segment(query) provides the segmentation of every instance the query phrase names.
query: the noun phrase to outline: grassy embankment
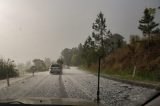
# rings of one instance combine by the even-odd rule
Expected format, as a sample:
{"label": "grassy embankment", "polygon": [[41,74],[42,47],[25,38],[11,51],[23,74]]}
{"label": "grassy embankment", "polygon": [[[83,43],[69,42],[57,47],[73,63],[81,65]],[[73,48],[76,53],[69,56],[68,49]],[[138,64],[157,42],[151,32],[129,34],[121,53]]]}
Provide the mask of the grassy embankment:
{"label": "grassy embankment", "polygon": [[[104,61],[101,62],[101,74],[105,74],[110,76],[118,78],[123,79],[145,82],[152,83],[156,83],[156,84],[160,82],[160,43],[159,45],[160,39],[156,39],[149,45],[151,45],[149,49],[148,49],[146,44],[145,43],[146,41],[141,42],[143,43],[139,43],[132,45],[131,44],[119,49],[110,55],[105,58]],[[96,64],[92,64],[90,67],[82,66],[79,68],[95,73],[97,73],[98,66],[97,62]],[[134,68],[135,65],[136,67],[136,69],[134,77],[132,77]],[[130,48],[131,47],[133,48]]]}

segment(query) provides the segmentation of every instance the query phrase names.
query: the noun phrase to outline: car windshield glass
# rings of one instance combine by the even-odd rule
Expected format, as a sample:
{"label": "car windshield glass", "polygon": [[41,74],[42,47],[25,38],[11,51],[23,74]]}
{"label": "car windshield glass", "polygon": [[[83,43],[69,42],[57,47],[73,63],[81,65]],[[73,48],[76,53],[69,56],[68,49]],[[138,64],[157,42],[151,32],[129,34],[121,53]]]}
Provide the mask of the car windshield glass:
{"label": "car windshield glass", "polygon": [[38,100],[42,104],[48,104],[69,105],[73,103],[78,105],[83,104],[91,105],[98,104],[113,106],[133,106],[142,104],[160,92],[160,0],[0,0],[0,106],[2,102],[17,103],[24,103],[39,104]]}

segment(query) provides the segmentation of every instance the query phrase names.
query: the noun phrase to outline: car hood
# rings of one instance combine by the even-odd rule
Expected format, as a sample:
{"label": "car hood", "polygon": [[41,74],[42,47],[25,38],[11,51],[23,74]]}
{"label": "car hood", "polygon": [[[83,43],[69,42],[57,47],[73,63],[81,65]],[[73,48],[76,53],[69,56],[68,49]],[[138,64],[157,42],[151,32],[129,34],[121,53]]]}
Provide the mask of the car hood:
{"label": "car hood", "polygon": [[76,105],[81,106],[105,106],[101,104],[97,104],[96,102],[80,99],[70,98],[47,98],[31,97],[27,97],[29,98],[24,98],[8,99],[0,99],[0,103],[20,104],[45,104],[52,105],[50,104],[55,105],[74,105],[78,106]]}

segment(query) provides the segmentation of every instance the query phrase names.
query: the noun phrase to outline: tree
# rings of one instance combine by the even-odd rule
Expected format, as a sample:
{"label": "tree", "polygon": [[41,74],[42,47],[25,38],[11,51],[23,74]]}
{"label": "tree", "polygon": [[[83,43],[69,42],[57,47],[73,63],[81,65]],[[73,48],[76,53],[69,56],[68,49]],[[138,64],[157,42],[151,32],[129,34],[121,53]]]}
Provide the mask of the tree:
{"label": "tree", "polygon": [[76,66],[80,63],[78,63],[79,58],[78,60],[78,54],[73,54],[75,55],[72,55],[71,61],[72,65]]}
{"label": "tree", "polygon": [[[83,51],[83,45],[80,43],[78,46],[76,54],[75,54],[71,57],[75,57],[71,59],[75,59],[75,62],[74,62],[76,66],[83,64],[84,60],[82,57]],[[72,60],[72,62],[73,62],[73,61]]]}
{"label": "tree", "polygon": [[153,32],[153,34],[160,34],[160,29],[158,28],[156,28]]}
{"label": "tree", "polygon": [[43,60],[39,59],[34,59],[33,61],[35,68],[36,66],[37,71],[46,71],[46,66]]}
{"label": "tree", "polygon": [[119,48],[123,47],[125,44],[124,39],[123,41],[124,37],[123,36],[117,33],[113,34],[108,40],[108,42],[111,42],[106,44],[109,44],[105,47],[109,47],[105,49],[107,50],[107,52],[108,50],[110,54],[111,53],[118,49]]}
{"label": "tree", "polygon": [[159,24],[155,22],[154,21],[154,16],[156,11],[155,8],[146,8],[144,11],[144,15],[139,21],[139,26],[138,27],[142,32],[145,37],[148,37],[149,42],[151,38],[151,34],[155,32],[157,29],[156,28]]}
{"label": "tree", "polygon": [[108,32],[106,28],[107,26],[105,24],[106,21],[102,13],[100,12],[98,15],[97,19],[95,20],[95,24],[94,22],[92,27],[93,29],[92,37],[94,38],[96,49],[97,52],[99,57],[98,62],[99,62],[98,71],[98,83],[97,98],[97,103],[99,103],[99,86],[100,74],[100,70],[101,58],[104,59],[105,55],[106,57],[105,46],[107,44],[103,44],[105,43],[103,42],[108,43],[110,42],[105,42],[105,41],[109,39],[107,38],[111,36],[111,33],[108,29]]}
{"label": "tree", "polygon": [[130,44],[135,44],[135,43],[140,41],[140,37],[137,35],[130,35]]}
{"label": "tree", "polygon": [[106,43],[108,43],[104,41],[107,41],[107,38],[111,36],[111,34],[110,30],[105,29],[107,28],[106,23],[105,25],[106,19],[105,20],[104,16],[101,12],[97,15],[97,19],[95,20],[95,24],[94,22],[92,27],[93,31],[92,36],[94,39],[96,48],[100,56],[101,55],[103,58],[105,55],[105,51],[104,53],[105,46],[104,42]]}
{"label": "tree", "polygon": [[52,63],[50,58],[45,58],[44,61],[45,64],[47,69],[49,69],[49,68]]}
{"label": "tree", "polygon": [[88,48],[88,50],[91,49],[95,49],[95,44],[91,37],[89,35],[85,42],[83,47],[87,50]]}
{"label": "tree", "polygon": [[95,50],[95,46],[94,42],[90,36],[89,35],[83,46],[83,50],[82,57],[84,58],[87,65],[88,66],[92,65],[90,64],[96,62],[97,60],[97,54]]}
{"label": "tree", "polygon": [[78,53],[81,55],[83,51],[83,45],[80,43],[78,46]]}
{"label": "tree", "polygon": [[2,79],[6,78],[7,74],[8,74],[9,77],[14,77],[19,75],[18,71],[15,69],[15,65],[12,60],[11,62],[9,58],[7,61],[3,59],[0,59],[0,79]]}
{"label": "tree", "polygon": [[154,40],[152,38],[152,34],[153,34],[159,30],[158,28],[157,30],[157,27],[159,24],[155,22],[154,23],[154,18],[156,10],[155,8],[146,8],[144,11],[144,16],[140,19],[139,23],[139,27],[138,27],[142,32],[145,37],[148,37],[148,46],[147,44],[148,52],[147,51],[148,56],[147,58],[149,59],[147,60],[148,62],[147,61],[149,68],[150,71],[150,55],[149,57],[150,53],[150,43],[151,45],[150,40]]}
{"label": "tree", "polygon": [[64,59],[60,58],[58,60],[57,58],[57,63],[61,65],[63,64],[63,60]]}
{"label": "tree", "polygon": [[63,56],[64,64],[65,64],[69,66],[71,64],[71,60],[72,54],[71,49],[66,48],[61,52],[62,58]]}

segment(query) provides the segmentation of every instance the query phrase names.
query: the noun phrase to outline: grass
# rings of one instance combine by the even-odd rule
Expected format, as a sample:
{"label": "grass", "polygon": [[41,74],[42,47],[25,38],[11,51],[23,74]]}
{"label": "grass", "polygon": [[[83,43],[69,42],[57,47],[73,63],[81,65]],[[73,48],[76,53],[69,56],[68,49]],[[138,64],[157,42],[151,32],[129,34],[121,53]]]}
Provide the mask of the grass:
{"label": "grass", "polygon": [[[157,73],[153,72],[145,71],[146,72],[142,71],[139,71],[137,70],[135,75],[133,79],[132,76],[132,74],[133,70],[129,69],[131,70],[119,71],[104,69],[102,69],[101,72],[101,74],[107,75],[113,77],[115,77],[121,79],[136,81],[144,82],[149,83],[155,84],[159,84],[160,82],[155,76],[157,76]],[[78,68],[85,70],[86,71],[88,71],[93,73],[97,73],[97,69],[92,67],[86,67],[82,66]]]}

